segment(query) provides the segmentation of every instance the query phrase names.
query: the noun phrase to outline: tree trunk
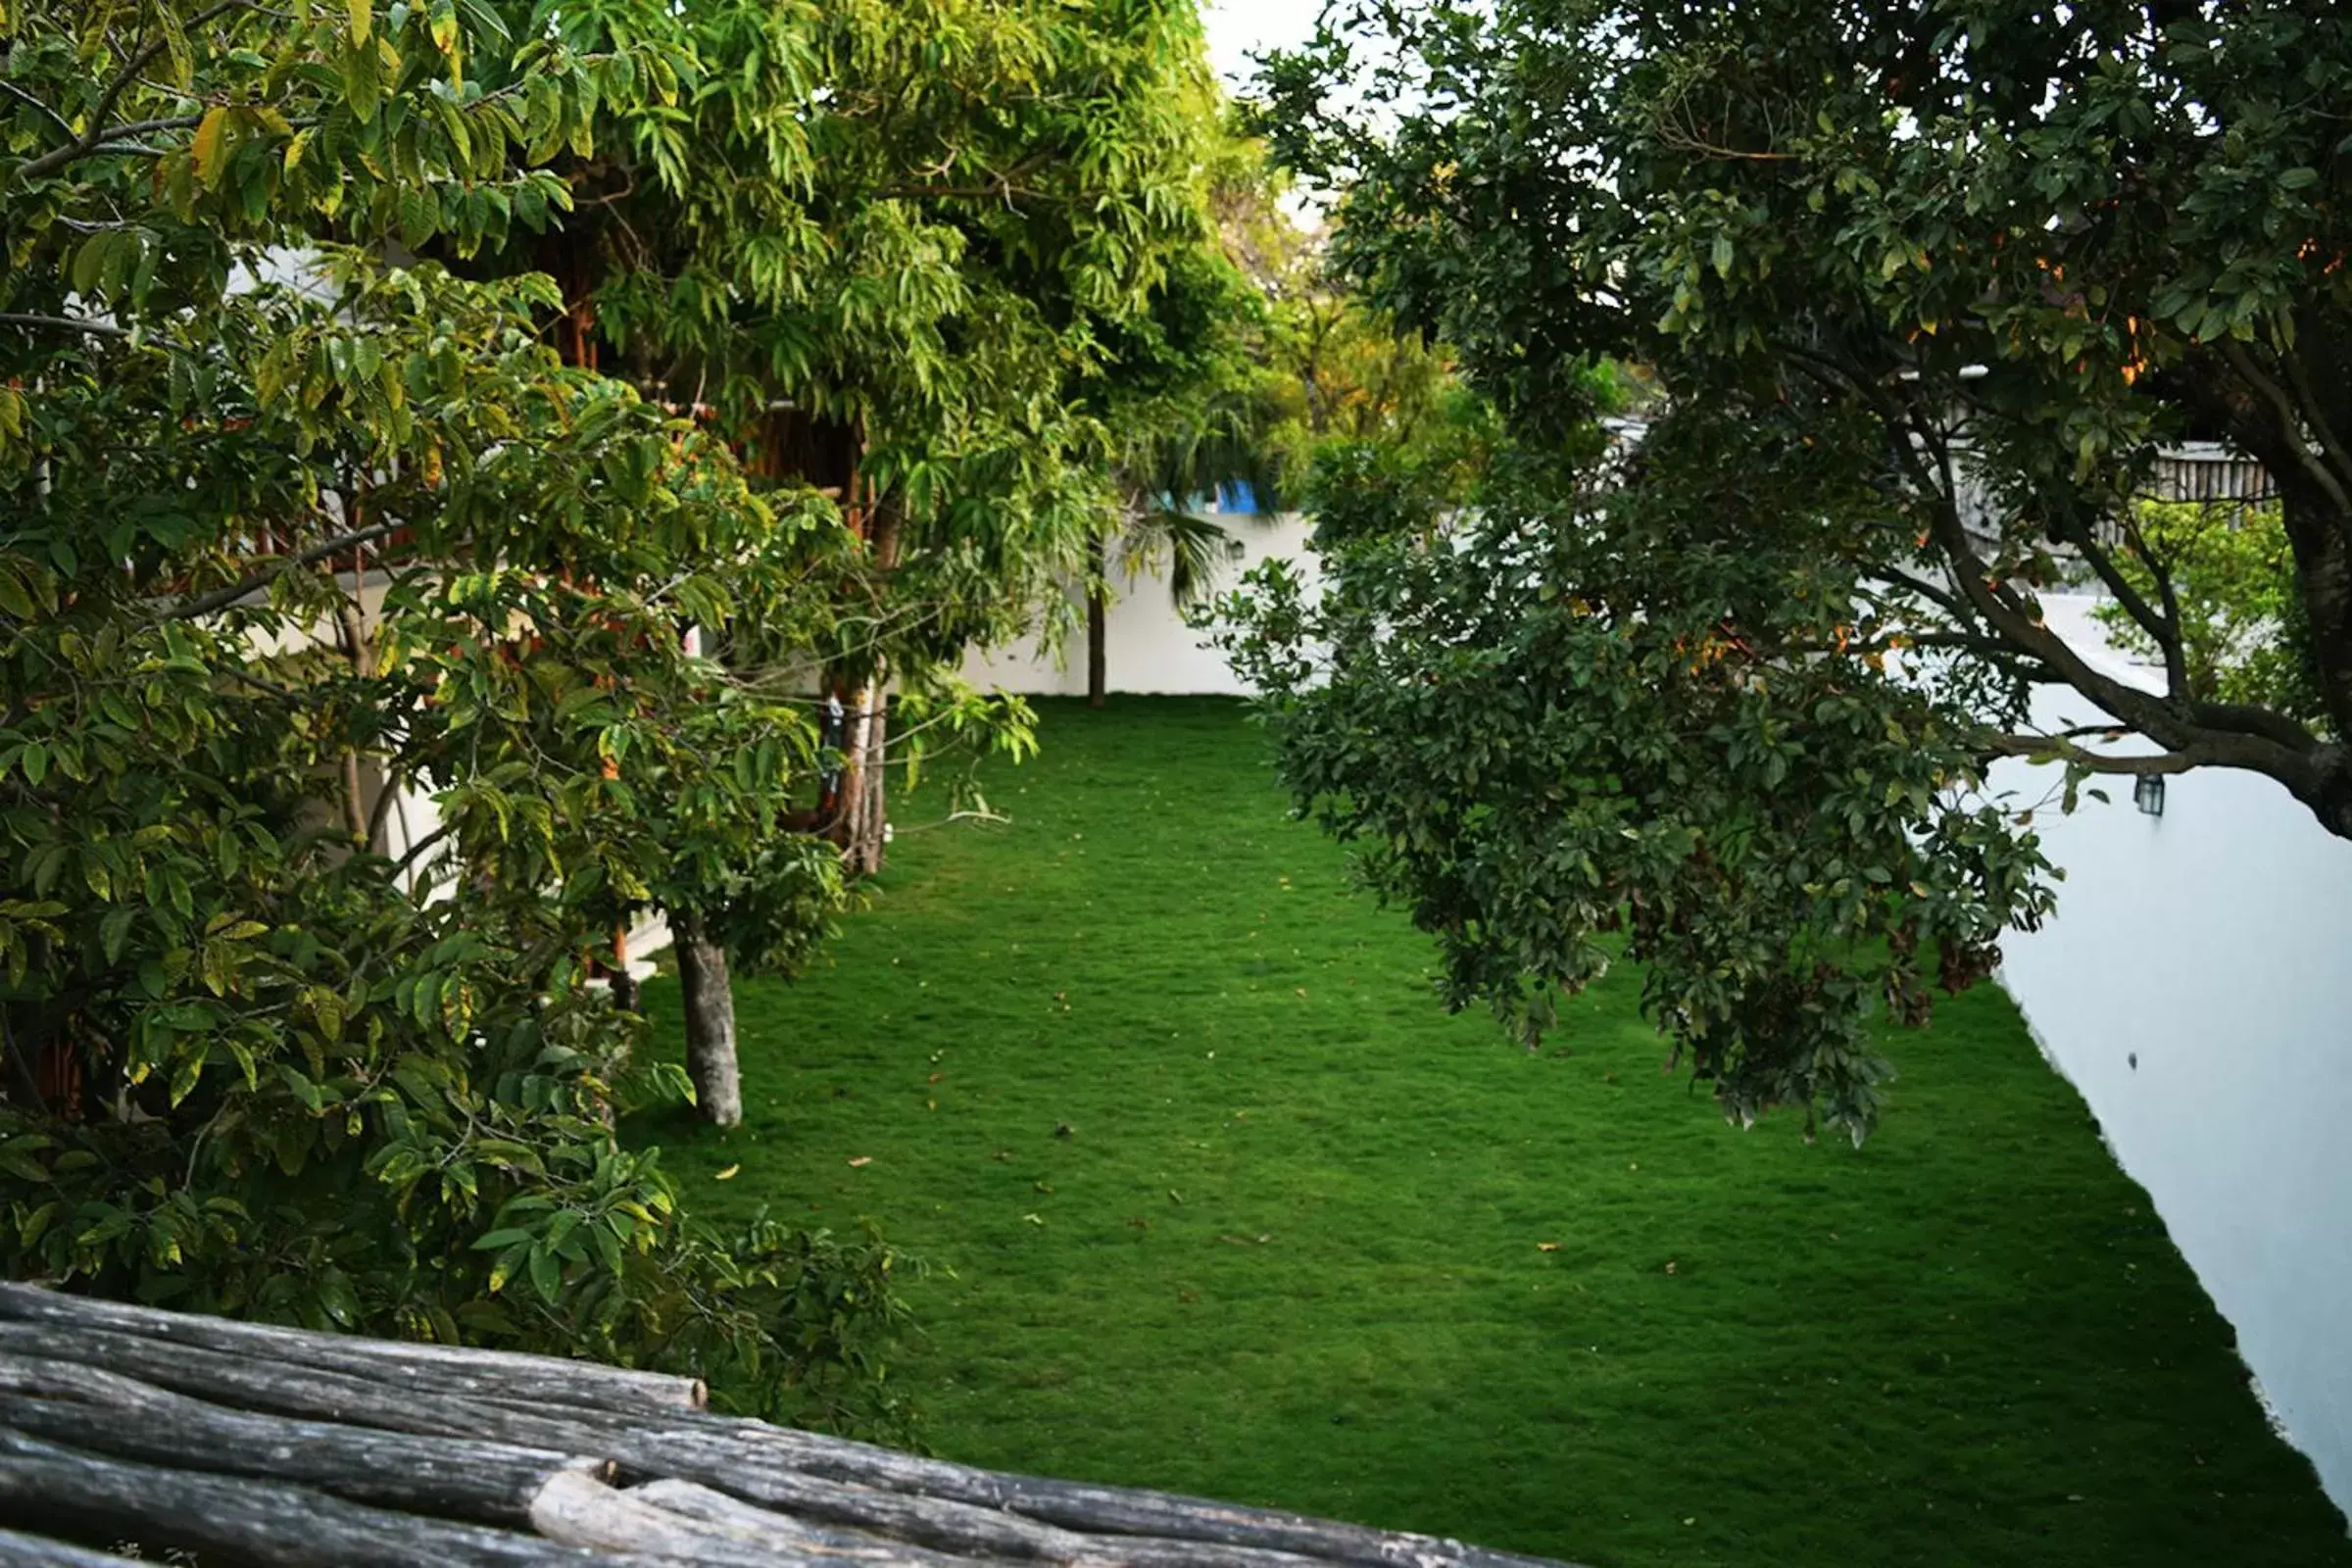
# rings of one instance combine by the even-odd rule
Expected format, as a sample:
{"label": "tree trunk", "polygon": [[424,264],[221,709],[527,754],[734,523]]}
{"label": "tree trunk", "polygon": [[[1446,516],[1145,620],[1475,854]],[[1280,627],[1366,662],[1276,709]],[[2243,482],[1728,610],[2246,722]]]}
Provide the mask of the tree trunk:
{"label": "tree trunk", "polygon": [[1103,583],[1107,567],[1105,543],[1098,534],[1088,542],[1087,615],[1088,651],[1088,699],[1091,708],[1103,708],[1106,698],[1106,595]]}
{"label": "tree trunk", "polygon": [[[842,799],[842,826],[838,837],[847,873],[853,877],[873,875],[884,867],[887,833],[887,733],[889,667],[879,657],[855,692],[849,716]],[[883,495],[871,508],[868,543],[875,568],[884,574],[895,570],[901,556],[901,519],[895,500]]]}
{"label": "tree trunk", "polygon": [[851,806],[852,827],[845,850],[846,870],[853,876],[876,875],[885,865],[888,835],[886,786],[888,720],[887,700],[878,681],[861,694],[861,701],[868,705],[860,729],[860,760],[856,775],[856,794]]}
{"label": "tree trunk", "polygon": [[695,1089],[700,1116],[718,1127],[732,1127],[742,1120],[742,1107],[733,1001],[725,953],[699,916],[679,915],[674,934],[684,1004],[687,1071]]}

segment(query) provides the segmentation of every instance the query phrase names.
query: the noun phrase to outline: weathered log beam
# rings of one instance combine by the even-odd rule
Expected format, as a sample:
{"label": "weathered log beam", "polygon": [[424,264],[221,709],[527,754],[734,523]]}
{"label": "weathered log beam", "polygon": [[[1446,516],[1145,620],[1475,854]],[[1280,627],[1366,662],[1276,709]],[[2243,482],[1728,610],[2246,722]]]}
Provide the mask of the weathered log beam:
{"label": "weathered log beam", "polygon": [[[1195,1559],[1186,1544],[1352,1563],[1422,1563],[1486,1568],[1513,1559],[1349,1526],[1152,1493],[1011,1476],[729,1417],[672,1414],[667,1420],[569,1408],[521,1409],[508,1403],[395,1392],[375,1382],[107,1333],[0,1321],[0,1353],[80,1361],[208,1398],[411,1432],[495,1441],[561,1452],[608,1452],[639,1479],[681,1479],[810,1519],[944,1551],[1061,1561],[1105,1554],[1112,1546],[1086,1538],[1102,1532],[1138,1538],[1116,1546],[1123,1560],[1181,1568]],[[1366,1538],[1389,1550],[1377,1555],[1361,1548]]]}
{"label": "weathered log beam", "polygon": [[[1275,1553],[1365,1568],[1560,1568],[1539,1560],[1440,1540],[1160,1493],[998,1473],[673,1405],[600,1407],[586,1401],[605,1385],[571,1375],[613,1370],[578,1363],[433,1347],[398,1347],[147,1311],[0,1284],[0,1351],[98,1366],[213,1401],[401,1432],[503,1443],[560,1453],[609,1453],[634,1478],[686,1481],[834,1527],[955,1552],[1072,1563],[1105,1558],[1160,1568],[1189,1568],[1204,1545],[1233,1553]],[[369,1355],[374,1350],[432,1352],[436,1364],[414,1379]],[[550,1377],[564,1382],[564,1398],[533,1397]],[[515,1361],[531,1369],[528,1379],[511,1375]]]}
{"label": "weathered log beam", "polygon": [[195,1470],[314,1486],[344,1497],[429,1514],[527,1524],[534,1500],[551,1476],[573,1472],[601,1478],[612,1468],[608,1460],[456,1438],[426,1437],[221,1408],[97,1368],[0,1354],[0,1424],[77,1449]]}
{"label": "weathered log beam", "polygon": [[533,1526],[549,1540],[608,1552],[622,1551],[694,1563],[700,1568],[854,1568],[860,1562],[878,1562],[900,1568],[977,1568],[982,1559],[944,1556],[894,1543],[881,1544],[884,1554],[873,1557],[840,1551],[812,1533],[795,1532],[780,1515],[760,1515],[786,1529],[744,1528],[740,1523],[709,1520],[659,1506],[640,1489],[618,1491],[578,1475],[554,1478],[542,1493],[533,1511]]}
{"label": "weathered log beam", "polygon": [[[803,1543],[806,1549],[825,1551],[838,1563],[919,1563],[951,1568],[987,1559],[928,1552],[859,1532],[811,1526],[788,1515],[756,1506],[714,1489],[688,1482],[659,1481],[633,1488],[627,1493],[664,1510],[724,1528],[753,1540]],[[1090,1539],[1071,1562],[1073,1568],[1320,1568],[1318,1560],[1294,1554],[1156,1538],[1107,1536]]]}
{"label": "weathered log beam", "polygon": [[358,1504],[302,1487],[127,1463],[65,1449],[0,1426],[0,1517],[36,1527],[129,1540],[145,1547],[176,1546],[262,1568],[655,1568],[662,1559],[602,1555],[529,1536],[484,1526],[424,1519]]}
{"label": "weathered log beam", "polygon": [[[1129,1536],[1284,1553],[1368,1568],[1574,1568],[1568,1565],[1427,1536],[1380,1532],[1369,1527],[1159,1492],[994,1472],[831,1437],[706,1413],[655,1423],[592,1415],[580,1418],[631,1475],[678,1477],[808,1515],[896,1535],[870,1494],[885,1493],[1016,1515],[1073,1534]],[[852,1488],[842,1495],[797,1491],[758,1479],[780,1470]],[[1067,1543],[1041,1536],[1041,1549],[1023,1554],[1054,1557]],[[968,1544],[933,1540],[950,1550],[990,1549]],[[1122,1544],[1140,1562],[1147,1550]]]}
{"label": "weathered log beam", "polygon": [[624,1494],[670,1514],[693,1520],[737,1540],[804,1550],[836,1564],[876,1563],[907,1568],[957,1568],[997,1560],[939,1552],[852,1528],[815,1525],[783,1513],[759,1507],[717,1490],[691,1482],[664,1479],[627,1489]]}
{"label": "weathered log beam", "polygon": [[104,1552],[21,1534],[0,1528],[0,1568],[124,1568],[135,1560]]}
{"label": "weathered log beam", "polygon": [[[368,1378],[100,1330],[0,1320],[0,1354],[101,1368],[218,1404],[412,1433],[480,1439],[561,1450],[569,1443],[597,1448],[606,1426],[581,1424],[578,1418],[596,1414],[561,1406],[526,1409],[498,1400],[404,1389]],[[615,1415],[610,1429],[625,1431],[643,1417]]]}
{"label": "weathered log beam", "polygon": [[708,1392],[699,1380],[580,1361],[504,1351],[384,1341],[161,1310],[69,1295],[26,1284],[0,1282],[0,1319],[110,1331],[251,1357],[347,1373],[413,1390],[523,1402],[666,1414],[704,1408]]}

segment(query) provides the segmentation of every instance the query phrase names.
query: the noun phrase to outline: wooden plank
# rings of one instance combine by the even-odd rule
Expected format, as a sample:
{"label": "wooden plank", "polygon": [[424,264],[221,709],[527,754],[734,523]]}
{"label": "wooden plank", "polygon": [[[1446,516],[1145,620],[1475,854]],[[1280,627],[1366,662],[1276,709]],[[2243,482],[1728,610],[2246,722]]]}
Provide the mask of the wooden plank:
{"label": "wooden plank", "polygon": [[662,1559],[601,1554],[492,1527],[425,1519],[354,1503],[307,1488],[128,1463],[63,1448],[0,1426],[0,1517],[35,1527],[131,1541],[149,1549],[175,1546],[261,1568],[655,1568]]}
{"label": "wooden plank", "polygon": [[423,1513],[527,1524],[533,1500],[550,1477],[562,1473],[608,1474],[610,1461],[466,1439],[426,1437],[225,1409],[95,1368],[0,1354],[0,1424],[78,1449],[174,1467],[315,1486],[339,1495]]}
{"label": "wooden plank", "polygon": [[161,1310],[69,1295],[23,1283],[0,1282],[0,1319],[116,1332],[256,1358],[338,1371],[415,1390],[549,1404],[664,1414],[705,1408],[708,1392],[699,1380],[575,1360],[504,1351],[384,1341]]}

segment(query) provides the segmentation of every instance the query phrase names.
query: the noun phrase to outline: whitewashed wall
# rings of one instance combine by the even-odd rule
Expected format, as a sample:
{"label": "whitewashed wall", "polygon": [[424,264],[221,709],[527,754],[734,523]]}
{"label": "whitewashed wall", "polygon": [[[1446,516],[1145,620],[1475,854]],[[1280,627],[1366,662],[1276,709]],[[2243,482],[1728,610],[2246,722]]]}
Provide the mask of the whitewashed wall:
{"label": "whitewashed wall", "polygon": [[[1106,681],[1109,691],[1145,694],[1241,694],[1245,691],[1217,653],[1201,646],[1202,636],[1185,625],[1174,608],[1165,579],[1113,566],[1113,576],[1123,583],[1105,617]],[[1082,620],[1058,653],[1041,651],[1035,638],[968,656],[961,673],[979,687],[1029,695],[1083,695],[1086,690],[1086,653]],[[1312,568],[1304,544],[1309,526],[1302,517],[1227,514],[1214,518],[1243,546],[1238,561],[1216,572],[1215,589],[1230,587],[1242,572],[1269,557],[1287,557]]]}
{"label": "whitewashed wall", "polygon": [[[2352,845],[2327,834],[2281,787],[2257,776],[2209,768],[2169,780],[2160,817],[2135,809],[2129,780],[2116,781],[2111,805],[2086,801],[2073,817],[2037,816],[2047,854],[2067,871],[2057,917],[2039,932],[2010,938],[2001,976],[2056,1065],[2085,1096],[2123,1167],[2148,1190],[2172,1236],[2238,1335],[2241,1349],[2292,1440],[2313,1458],[2332,1498],[2352,1512]],[[2157,675],[2107,651],[2081,601],[2045,601],[2052,624],[2115,674],[2157,688]],[[2102,716],[2077,697],[2052,693],[2041,699],[2041,718],[2095,722]],[[1994,784],[2038,795],[2054,771],[2005,763]]]}

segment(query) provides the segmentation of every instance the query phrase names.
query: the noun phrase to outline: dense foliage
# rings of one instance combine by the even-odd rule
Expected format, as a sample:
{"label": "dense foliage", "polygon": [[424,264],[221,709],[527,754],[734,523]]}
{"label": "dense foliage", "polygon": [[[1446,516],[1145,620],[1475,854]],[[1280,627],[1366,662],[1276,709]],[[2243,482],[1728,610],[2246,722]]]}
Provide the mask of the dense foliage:
{"label": "dense foliage", "polygon": [[[957,333],[1028,331],[1020,357],[956,389],[939,418],[1017,466],[1038,398],[1024,377],[1084,344],[1083,320],[990,294],[924,335],[906,311],[976,284],[956,259],[985,242],[1095,311],[1150,297],[1154,263],[1113,242],[1125,226],[1186,227],[1184,195],[1121,165],[1050,207],[1066,220],[1029,235],[948,233],[869,172],[861,209],[784,213],[782,195],[850,166],[838,124],[811,150],[809,106],[865,103],[859,73],[987,121],[980,82],[955,78],[956,24],[1005,21],[995,8],[694,9],[595,2],[543,14],[476,2],[303,10],[151,2],[0,10],[0,855],[2,1268],[177,1305],[698,1369],[737,1402],[810,1419],[873,1419],[898,1312],[889,1248],[759,1224],[728,1240],[690,1224],[657,1157],[615,1144],[616,1111],[684,1090],[675,1072],[630,1065],[641,1023],[584,981],[625,910],[650,904],[719,924],[747,958],[786,966],[808,954],[846,896],[842,858],[796,811],[829,761],[807,670],[957,639],[954,589],[894,569],[858,532],[859,496],[814,484],[660,380],[599,373],[561,244],[573,214],[621,211],[601,179],[615,137],[637,150],[662,234],[696,243],[662,308],[700,322],[704,353],[760,341],[721,306],[694,315],[695,268],[724,250],[770,301],[770,359],[797,329],[792,301],[829,300],[822,351],[904,374],[909,395],[986,358]],[[1142,78],[1115,115],[1088,97],[1124,33],[1054,33],[1044,9],[974,44],[989,71],[1068,77],[1009,141],[1056,168],[1099,121],[1176,114]],[[911,528],[954,509],[892,458],[877,403],[864,405],[867,518],[885,492]],[[942,682],[908,694],[931,733],[1004,734],[1004,713]],[[988,572],[996,614],[1037,571],[1034,541],[1003,532]],[[773,365],[759,403],[830,397],[816,368]],[[759,144],[769,162],[733,184],[707,176]],[[615,337],[650,342],[656,322],[611,306]],[[1042,448],[1081,490],[1084,451]],[[692,367],[736,402],[733,366]],[[923,282],[901,245],[943,260]],[[539,243],[554,278],[514,262]],[[1034,514],[1000,495],[1007,530]]]}
{"label": "dense foliage", "polygon": [[[1441,550],[1373,545],[1321,613],[1269,600],[1257,627],[1297,675],[1280,686],[1293,781],[1370,850],[1375,876],[1445,937],[1455,999],[1582,983],[1623,910],[1627,952],[1652,959],[1652,1010],[1741,1113],[1789,1098],[1866,1127],[1872,1070],[1849,1059],[1870,955],[1892,953],[1884,995],[1898,1017],[1924,1014],[1922,953],[1939,947],[1948,985],[1984,973],[2000,929],[2046,906],[2030,830],[1973,795],[1988,760],[2024,754],[2082,774],[2236,765],[2275,777],[2333,832],[2352,835],[2352,162],[2340,111],[2352,89],[2352,26],[2335,6],[2027,5],[1689,7],[1637,0],[1518,0],[1498,6],[1366,7],[1268,72],[1269,125],[1290,158],[1342,187],[1338,260],[1382,304],[1453,343],[1521,449]],[[2130,509],[2167,441],[2225,438],[2261,461],[2275,486],[2316,706],[2202,686],[2191,668],[2190,554]],[[2108,677],[2048,629],[2036,594],[2095,577],[2162,660],[2167,687],[2152,694]],[[1646,436],[1606,446],[1589,439],[1592,364],[1640,365],[1655,388]],[[2048,735],[2025,723],[2034,683],[2065,682],[2147,747],[2110,749],[2107,726]],[[1344,74],[1360,87],[1346,111],[1324,89]]]}

